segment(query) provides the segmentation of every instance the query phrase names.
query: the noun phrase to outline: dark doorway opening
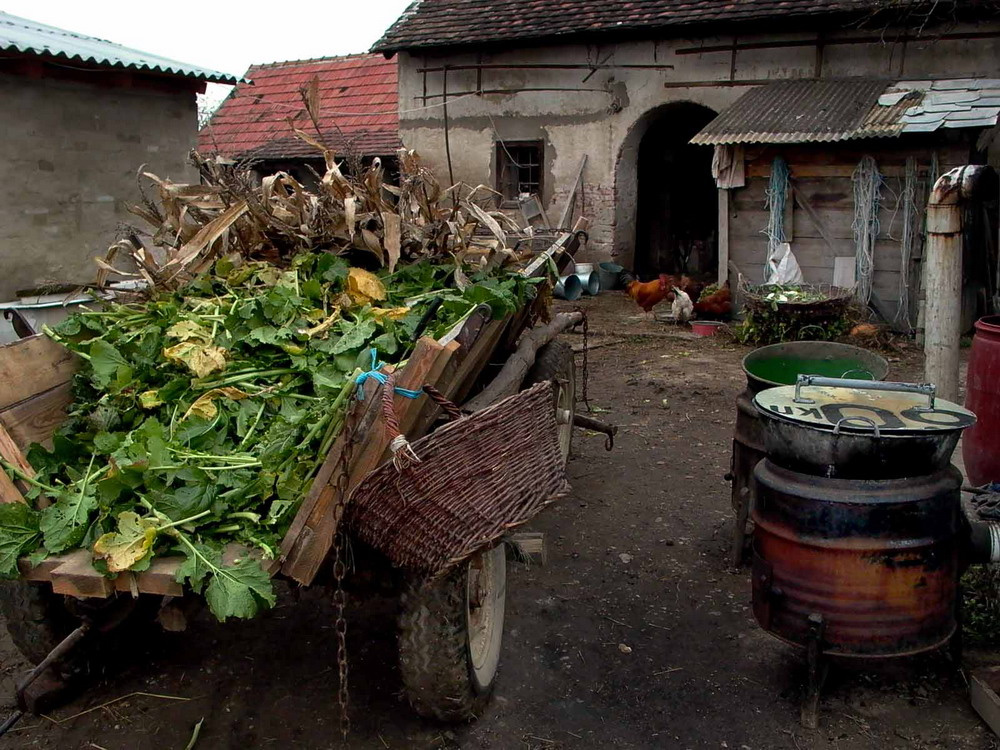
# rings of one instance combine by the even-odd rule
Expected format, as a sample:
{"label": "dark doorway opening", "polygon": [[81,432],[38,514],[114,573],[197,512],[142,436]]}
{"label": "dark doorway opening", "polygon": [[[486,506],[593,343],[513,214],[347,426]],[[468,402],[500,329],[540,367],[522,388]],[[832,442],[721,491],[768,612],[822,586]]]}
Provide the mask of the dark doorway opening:
{"label": "dark doorway opening", "polygon": [[685,102],[663,107],[642,138],[638,151],[635,271],[643,279],[660,273],[679,274],[714,280],[718,273],[718,195],[711,169],[713,153],[711,148],[688,143],[716,115],[710,108]]}

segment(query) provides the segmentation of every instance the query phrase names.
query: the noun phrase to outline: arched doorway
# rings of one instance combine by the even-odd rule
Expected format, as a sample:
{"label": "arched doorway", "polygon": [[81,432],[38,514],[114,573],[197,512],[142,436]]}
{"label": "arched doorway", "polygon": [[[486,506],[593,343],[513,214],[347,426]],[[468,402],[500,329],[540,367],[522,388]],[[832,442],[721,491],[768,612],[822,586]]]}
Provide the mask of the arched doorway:
{"label": "arched doorway", "polygon": [[718,194],[711,172],[712,148],[690,145],[689,140],[716,116],[712,109],[692,102],[674,102],[646,113],[636,124],[623,145],[617,170],[616,193],[620,237],[616,238],[616,251],[641,279],[661,273],[681,273],[713,280],[718,276]]}

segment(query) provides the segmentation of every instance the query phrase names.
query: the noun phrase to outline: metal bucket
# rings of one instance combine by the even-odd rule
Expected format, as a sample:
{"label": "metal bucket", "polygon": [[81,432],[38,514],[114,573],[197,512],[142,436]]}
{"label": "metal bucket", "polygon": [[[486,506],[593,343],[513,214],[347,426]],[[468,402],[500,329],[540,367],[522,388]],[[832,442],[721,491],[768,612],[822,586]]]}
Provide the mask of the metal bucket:
{"label": "metal bucket", "polygon": [[767,458],[754,469],[756,492],[752,515],[755,526],[753,544],[753,612],[762,628],[786,642],[808,647],[814,623],[822,622],[821,653],[839,657],[876,657],[903,656],[933,650],[945,644],[956,631],[958,582],[963,535],[960,493],[962,474],[952,466],[930,475],[906,479],[880,480],[827,479],[781,468]]}
{"label": "metal bucket", "polygon": [[579,277],[575,274],[571,274],[566,276],[560,277],[553,290],[554,297],[571,301],[578,300],[583,293],[583,285]]}
{"label": "metal bucket", "polygon": [[612,290],[618,288],[620,284],[620,275],[624,268],[616,263],[608,262],[603,262],[598,265],[598,275],[600,282],[600,290]]}
{"label": "metal bucket", "polygon": [[757,411],[752,404],[753,396],[765,388],[795,384],[798,374],[828,374],[834,372],[838,377],[850,372],[853,377],[865,377],[865,372],[877,380],[884,380],[888,374],[888,363],[884,358],[872,352],[850,345],[828,342],[791,342],[761,347],[748,354],[743,361],[743,368],[747,381],[747,389],[737,397],[737,411],[730,472],[728,476],[731,482],[731,499],[735,517],[730,561],[735,566],[742,564],[747,533],[746,526],[749,509],[753,467],[766,456],[763,431]]}

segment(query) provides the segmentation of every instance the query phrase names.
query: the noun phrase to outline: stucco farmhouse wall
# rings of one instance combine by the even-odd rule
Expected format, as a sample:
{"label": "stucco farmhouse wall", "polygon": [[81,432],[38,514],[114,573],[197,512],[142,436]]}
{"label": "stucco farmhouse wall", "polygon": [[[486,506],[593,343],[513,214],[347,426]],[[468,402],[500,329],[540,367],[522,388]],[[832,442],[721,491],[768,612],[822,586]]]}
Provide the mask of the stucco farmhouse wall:
{"label": "stucco farmhouse wall", "polygon": [[[541,140],[545,145],[544,202],[551,220],[559,217],[583,155],[589,156],[584,176],[584,212],[591,220],[591,260],[614,258],[629,267],[635,252],[637,161],[639,143],[649,124],[673,102],[693,102],[720,112],[753,85],[773,79],[870,76],[903,81],[930,77],[995,76],[1000,52],[1000,24],[951,25],[948,35],[970,34],[964,39],[940,39],[934,30],[921,35],[852,31],[826,33],[818,47],[816,32],[620,42],[603,45],[569,44],[432,55],[399,53],[400,134],[405,145],[418,151],[437,174],[447,176],[443,97],[446,76],[448,131],[454,180],[493,186],[496,141]],[[845,43],[860,36],[873,41]],[[906,42],[890,43],[880,40],[897,38]],[[794,46],[760,46],[793,42]]]}

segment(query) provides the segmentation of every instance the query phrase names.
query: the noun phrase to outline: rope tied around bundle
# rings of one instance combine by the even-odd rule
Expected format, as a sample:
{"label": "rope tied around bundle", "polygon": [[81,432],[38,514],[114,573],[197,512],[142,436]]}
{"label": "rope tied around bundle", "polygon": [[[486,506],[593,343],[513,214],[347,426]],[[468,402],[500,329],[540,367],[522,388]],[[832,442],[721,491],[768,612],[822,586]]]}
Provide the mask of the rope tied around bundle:
{"label": "rope tied around bundle", "polygon": [[[364,385],[367,380],[372,379],[381,384],[386,386],[390,376],[380,371],[384,364],[378,360],[377,350],[373,347],[370,351],[371,359],[371,369],[358,375],[355,380],[357,387],[357,399],[363,401],[365,397]],[[422,395],[422,390],[414,390],[397,387],[393,387],[388,390],[410,399],[415,399]]]}
{"label": "rope tied around bundle", "polygon": [[765,264],[765,283],[769,280],[772,258],[776,257],[780,245],[786,241],[784,226],[784,216],[787,204],[790,180],[790,171],[787,163],[782,156],[776,156],[772,162],[770,178],[766,193],[766,206],[769,210],[769,217],[767,227],[764,231],[768,241],[767,258]]}
{"label": "rope tied around bundle", "polygon": [[[393,464],[399,472],[421,462],[420,459],[405,436],[401,432],[394,408],[393,401],[397,390],[394,384],[397,373],[395,371],[388,375],[382,395],[383,416],[386,422],[387,433],[390,437],[390,448]],[[418,396],[422,394],[422,391],[410,391]]]}
{"label": "rope tied around bundle", "polygon": [[880,207],[881,191],[884,180],[873,157],[865,156],[861,160],[852,175],[854,202],[854,219],[852,226],[855,240],[856,278],[855,295],[861,303],[868,304],[871,298],[874,269],[874,251],[880,228],[878,216]]}

